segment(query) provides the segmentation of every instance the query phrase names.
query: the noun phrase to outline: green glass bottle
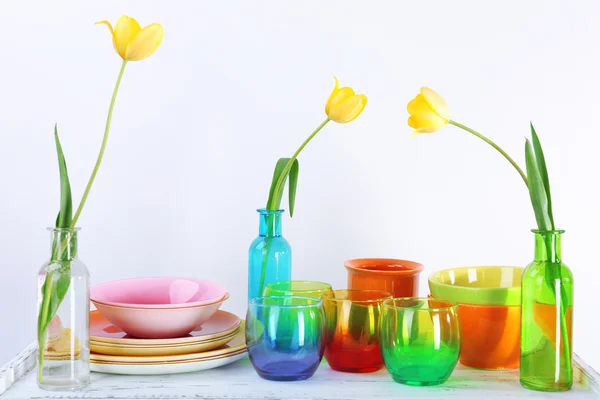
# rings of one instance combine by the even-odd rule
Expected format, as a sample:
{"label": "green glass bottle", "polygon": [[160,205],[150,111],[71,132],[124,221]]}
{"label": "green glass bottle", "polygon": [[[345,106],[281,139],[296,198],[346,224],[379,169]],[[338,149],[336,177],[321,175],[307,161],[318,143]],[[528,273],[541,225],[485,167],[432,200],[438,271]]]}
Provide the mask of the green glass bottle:
{"label": "green glass bottle", "polygon": [[525,388],[543,391],[566,391],[572,387],[572,338],[573,276],[568,267],[562,263],[561,252],[561,237],[564,232],[560,230],[548,231],[533,230],[535,237],[535,257],[533,262],[525,268],[522,279],[522,293],[520,382]]}

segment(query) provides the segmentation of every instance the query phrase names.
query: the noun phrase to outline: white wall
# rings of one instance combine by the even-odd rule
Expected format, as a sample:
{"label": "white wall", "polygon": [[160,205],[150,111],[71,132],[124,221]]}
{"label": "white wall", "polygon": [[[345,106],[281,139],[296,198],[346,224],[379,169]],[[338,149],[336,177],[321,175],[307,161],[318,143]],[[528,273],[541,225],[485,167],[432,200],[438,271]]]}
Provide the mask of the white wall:
{"label": "white wall", "polygon": [[338,288],[345,285],[344,259],[369,256],[399,257],[423,262],[422,295],[427,293],[426,276],[435,270],[455,266],[485,264],[526,265],[533,258],[533,215],[524,185],[509,164],[481,141],[453,127],[429,136],[409,139],[405,106],[423,84],[436,89],[448,100],[453,118],[485,132],[523,163],[523,142],[532,119],[544,143],[551,176],[557,223],[568,231],[564,238],[564,258],[574,271],[576,282],[575,351],[594,366],[600,367],[600,347],[594,346],[598,308],[597,228],[600,223],[598,180],[600,61],[600,2],[518,1],[389,2],[309,1],[54,1],[1,1],[0,22],[1,71],[0,76],[0,244],[2,252],[0,362],[6,361],[35,337],[35,283],[37,270],[49,253],[47,226],[52,224],[58,208],[59,186],[52,127],[58,121],[77,203],[87,181],[100,144],[108,102],[120,64],[105,26],[93,26],[100,18],[115,21],[123,12],[137,18],[144,25],[158,20],[165,28],[164,43],[152,58],[128,66],[118,99],[107,154],[81,219],[81,257],[91,270],[94,283],[135,276],[177,275],[215,279],[228,286],[233,294],[226,308],[244,314],[248,246],[257,233],[257,208],[265,204],[275,160],[291,153],[324,118],[323,105],[333,85],[333,75],[370,97],[367,109],[359,119],[347,126],[331,124],[303,151],[296,217],[284,219],[284,232],[294,248],[293,277],[328,281]]}

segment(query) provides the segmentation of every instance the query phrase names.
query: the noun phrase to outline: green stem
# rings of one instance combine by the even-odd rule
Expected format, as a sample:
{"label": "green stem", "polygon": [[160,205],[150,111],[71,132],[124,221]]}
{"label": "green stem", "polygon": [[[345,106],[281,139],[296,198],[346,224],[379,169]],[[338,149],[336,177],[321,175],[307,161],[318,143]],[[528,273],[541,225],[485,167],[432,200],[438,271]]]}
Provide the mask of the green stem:
{"label": "green stem", "polygon": [[283,191],[283,187],[288,174],[294,162],[300,153],[306,146],[316,135],[330,120],[329,118],[326,118],[311,134],[302,144],[290,159],[284,168],[277,181],[275,186],[273,198],[271,200],[271,204],[267,204],[267,210],[274,210],[279,208],[281,199],[281,194]]}
{"label": "green stem", "polygon": [[82,210],[85,204],[90,191],[103,158],[109,134],[114,106],[122,77],[124,73],[127,62],[124,59],[115,85],[110,104],[103,138],[102,143],[98,157],[90,178],[87,185],[77,210],[72,220],[70,227],[73,228],[75,227]]}
{"label": "green stem", "polygon": [[[49,299],[52,288],[53,281],[52,277],[53,271],[49,271],[46,275],[44,289],[42,307],[41,314],[44,318],[38,320],[38,324],[42,321],[42,326],[45,323],[49,309],[50,302]],[[43,361],[45,350],[46,334],[48,323],[46,326],[38,327],[38,358],[39,362],[38,375],[38,381],[42,383],[43,373]]]}
{"label": "green stem", "polygon": [[528,185],[528,180],[526,175],[516,162],[501,148],[494,142],[478,132],[464,125],[452,120],[449,120],[449,124],[451,124],[464,130],[472,134],[481,139],[490,145],[506,158],[517,171],[520,175],[527,187]]}
{"label": "green stem", "polygon": [[[261,276],[258,291],[258,297],[263,296],[265,285],[266,275],[268,256],[270,250],[271,244],[271,236],[269,236],[269,230],[265,239],[266,244],[264,249],[262,265],[261,270]],[[268,214],[267,218],[269,219],[272,217]]]}

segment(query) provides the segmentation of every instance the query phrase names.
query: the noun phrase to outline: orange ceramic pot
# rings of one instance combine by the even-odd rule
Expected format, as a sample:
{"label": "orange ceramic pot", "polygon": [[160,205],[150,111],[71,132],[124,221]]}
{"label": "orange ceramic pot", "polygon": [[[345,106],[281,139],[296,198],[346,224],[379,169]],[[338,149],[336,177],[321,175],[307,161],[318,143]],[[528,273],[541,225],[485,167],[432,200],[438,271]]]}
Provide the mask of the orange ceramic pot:
{"label": "orange ceramic pot", "polygon": [[418,281],[420,272],[424,269],[423,265],[415,262],[397,259],[375,258],[363,258],[359,259],[348,260],[344,264],[348,272],[348,288],[352,289],[375,290],[385,291],[392,294],[393,297],[418,297]]}
{"label": "orange ceramic pot", "polygon": [[462,343],[459,361],[465,366],[482,369],[490,369],[494,370],[519,368],[520,359],[520,324],[521,306],[496,306],[459,304],[459,316],[461,327]]}

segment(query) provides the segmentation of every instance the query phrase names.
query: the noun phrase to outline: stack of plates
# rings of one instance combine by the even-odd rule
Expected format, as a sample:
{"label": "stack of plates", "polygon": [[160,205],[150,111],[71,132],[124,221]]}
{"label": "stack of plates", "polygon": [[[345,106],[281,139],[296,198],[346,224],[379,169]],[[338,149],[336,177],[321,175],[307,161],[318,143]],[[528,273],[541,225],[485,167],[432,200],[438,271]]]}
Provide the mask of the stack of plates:
{"label": "stack of plates", "polygon": [[242,321],[233,314],[218,310],[208,321],[185,337],[169,339],[142,339],[132,338],[111,323],[97,311],[90,312],[90,359],[92,371],[107,373],[145,375],[191,372],[214,368],[234,362],[243,357],[246,352],[245,336]]}

